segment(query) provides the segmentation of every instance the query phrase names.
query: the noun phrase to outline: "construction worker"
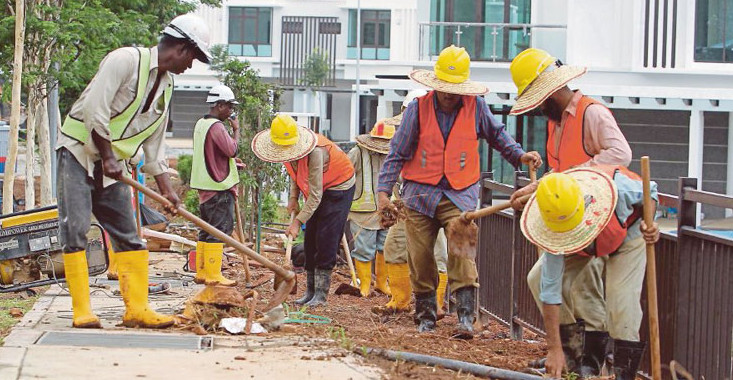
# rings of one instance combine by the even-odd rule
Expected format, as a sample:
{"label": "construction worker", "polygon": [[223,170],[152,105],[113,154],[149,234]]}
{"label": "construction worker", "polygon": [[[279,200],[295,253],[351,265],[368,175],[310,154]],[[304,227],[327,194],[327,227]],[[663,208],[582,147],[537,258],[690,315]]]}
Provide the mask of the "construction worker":
{"label": "construction worker", "polygon": [[[410,304],[412,291],[405,234],[405,224],[404,220],[398,220],[395,225],[389,228],[384,246],[384,255],[391,292],[390,300],[385,305],[372,307],[372,312],[384,315],[411,311]],[[448,279],[447,270],[447,243],[444,231],[441,227],[438,233],[434,249],[434,255],[438,270],[439,282],[436,290],[437,318],[440,319],[444,314],[444,302]],[[422,89],[416,89],[408,92],[403,101],[400,114],[384,120],[384,124],[399,126],[405,110],[410,102],[419,97],[427,95],[427,91]],[[399,199],[399,191],[393,191],[392,199]],[[394,188],[398,189],[399,185]]]}
{"label": "construction worker", "polygon": [[[286,234],[294,239],[298,236],[303,224],[305,224],[305,266],[307,274],[307,288],[304,296],[294,302],[299,305],[316,306],[325,304],[329,290],[331,273],[337,261],[340,243],[354,194],[354,168],[346,154],[336,145],[325,137],[297,124],[289,115],[279,114],[273,119],[270,129],[259,132],[253,139],[251,145],[253,152],[265,162],[283,163],[291,179],[290,196],[287,209],[290,214],[297,214],[287,229]],[[305,202],[301,211],[297,200],[302,192]]]}
{"label": "construction worker", "polygon": [[362,297],[369,297],[372,277],[372,262],[375,261],[376,290],[384,294],[391,295],[390,288],[387,282],[387,272],[385,264],[384,245],[388,229],[381,227],[376,202],[376,188],[379,172],[389,150],[389,142],[395,131],[395,126],[379,120],[368,134],[363,134],[356,137],[357,144],[349,151],[348,156],[355,169],[355,198],[351,205],[349,216],[351,232],[354,240],[354,249],[351,253]]}
{"label": "construction worker", "polygon": [[[503,125],[494,118],[483,98],[478,96],[489,91],[484,85],[469,80],[470,58],[465,49],[451,46],[441,51],[433,71],[416,70],[409,75],[415,81],[434,90],[410,103],[391,143],[391,149],[380,173],[378,192],[379,209],[385,212],[396,212],[389,197],[400,173],[404,180],[402,198],[407,210],[406,231],[411,283],[416,299],[415,318],[420,333],[434,331],[437,315],[436,290],[439,278],[433,251],[439,227],[446,227],[449,221],[460,216],[461,212],[475,209],[478,202],[480,173],[478,147],[480,137],[484,139],[515,167],[523,163],[541,164],[541,156],[536,152],[526,153],[505,130]],[[473,260],[448,256],[448,280],[457,300],[458,326],[453,336],[470,340],[473,336],[476,290],[478,286],[476,265]]]}
{"label": "construction worker", "polygon": [[[231,118],[238,103],[232,90],[224,85],[213,86],[209,92],[206,101],[210,106],[209,113],[197,121],[194,131],[194,148],[191,175],[191,187],[198,190],[200,215],[202,219],[227,235],[231,235],[234,227],[235,207],[239,178],[235,159],[237,154],[240,135],[239,121],[235,118]],[[223,277],[221,272],[224,244],[204,230],[199,231],[196,252],[196,270],[195,283],[210,285],[235,286],[237,282]],[[224,124],[227,120],[232,130],[230,136]]]}
{"label": "construction worker", "polygon": [[74,327],[89,328],[101,328],[99,319],[92,311],[90,304],[88,272],[86,253],[87,234],[92,213],[110,235],[115,253],[122,297],[126,308],[121,324],[128,327],[162,328],[174,325],[173,317],[157,314],[148,304],[148,253],[146,245],[137,235],[129,187],[117,181],[123,176],[124,160],[131,158],[141,148],[147,161],[142,170],[153,176],[162,194],[176,207],[181,203],[170,183],[167,168],[164,139],[173,87],[172,74],[179,74],[190,68],[194,59],[209,63],[209,30],[203,20],[193,15],[183,15],[175,18],[164,29],[157,47],[147,48],[130,47],[118,49],[108,54],[101,63],[98,72],[72,107],[62,126],[57,145],[58,167],[57,191],[60,228],[59,236],[63,251],[66,279],[72,299]]}
{"label": "construction worker", "polygon": [[[545,51],[531,48],[522,52],[511,62],[510,69],[512,78],[517,88],[518,97],[509,114],[520,115],[538,107],[549,120],[546,146],[548,165],[552,172],[561,172],[573,167],[594,166],[598,164],[628,166],[631,160],[631,150],[609,109],[592,98],[583,95],[581,91],[571,91],[567,85],[569,81],[586,73],[586,67],[565,65]],[[576,255],[565,256],[565,267],[583,273],[576,277],[590,280],[579,281],[574,285],[578,293],[597,294],[593,303],[587,300],[574,309],[575,318],[584,321],[584,345],[587,357],[598,355],[609,339],[606,323],[602,285],[591,280],[601,278],[605,259]],[[538,186],[534,183],[514,193],[510,199],[515,203],[519,197],[534,192]],[[522,206],[514,203],[516,209]]]}
{"label": "construction worker", "polygon": [[[585,378],[600,376],[605,361],[607,340],[589,341],[597,346],[589,347],[583,320],[577,319],[575,309],[590,310],[607,321],[609,334],[613,341],[613,372],[618,380],[634,380],[646,343],[640,341],[639,330],[643,317],[640,300],[646,264],[645,243],[656,243],[660,235],[657,223],[648,228],[641,218],[643,209],[643,188],[639,176],[622,166],[599,165],[594,167],[571,169],[562,173],[552,173],[542,178],[535,193],[528,202],[520,222],[522,233],[544,252],[528,275],[529,287],[542,312],[547,334],[548,353],[545,364],[548,375],[559,379],[564,368]],[[593,277],[597,272],[583,270],[568,264],[565,255],[597,258],[604,263],[605,277]],[[592,311],[604,292],[603,281],[605,287],[605,306]],[[653,181],[650,186],[652,198],[657,199],[657,186]]]}

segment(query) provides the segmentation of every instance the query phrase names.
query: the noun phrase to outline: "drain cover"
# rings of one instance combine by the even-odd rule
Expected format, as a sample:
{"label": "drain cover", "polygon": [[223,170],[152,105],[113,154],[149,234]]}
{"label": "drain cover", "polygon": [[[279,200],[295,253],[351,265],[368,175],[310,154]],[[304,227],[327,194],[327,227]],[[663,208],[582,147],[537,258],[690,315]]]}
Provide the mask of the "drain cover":
{"label": "drain cover", "polygon": [[68,346],[88,347],[90,346],[99,347],[122,348],[158,348],[192,350],[209,350],[213,348],[213,336],[178,336],[159,334],[108,334],[86,333],[50,331],[44,333],[35,343],[39,345]]}

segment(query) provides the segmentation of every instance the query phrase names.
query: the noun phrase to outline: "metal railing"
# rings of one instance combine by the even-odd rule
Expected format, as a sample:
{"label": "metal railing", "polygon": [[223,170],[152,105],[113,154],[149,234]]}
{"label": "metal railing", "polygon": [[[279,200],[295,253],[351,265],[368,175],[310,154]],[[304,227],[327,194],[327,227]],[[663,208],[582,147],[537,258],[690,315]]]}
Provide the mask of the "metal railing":
{"label": "metal railing", "polygon": [[437,57],[442,49],[452,44],[458,46],[465,47],[474,61],[510,61],[521,51],[531,46],[531,38],[533,30],[545,29],[550,30],[554,29],[564,31],[567,27],[563,25],[511,23],[486,23],[464,22],[419,22],[419,60],[428,60]]}
{"label": "metal railing", "polygon": [[[661,352],[662,363],[679,362],[697,378],[718,379],[733,379],[733,254],[733,240],[714,233],[696,228],[697,202],[733,209],[733,197],[697,190],[697,180],[693,178],[680,178],[680,197],[659,193],[660,206],[679,208],[678,227],[675,232],[662,232],[660,240],[656,245],[657,281]],[[506,211],[479,220],[479,253],[477,260],[481,290],[479,297],[479,311],[482,317],[490,317],[509,327],[513,339],[522,339],[523,328],[542,334],[544,326],[540,312],[527,286],[526,277],[537,259],[537,248],[531,245],[518,229],[521,212]],[[514,187],[492,181],[490,172],[482,176],[481,206],[490,205],[496,193],[507,194],[513,191]],[[648,328],[646,290],[644,286],[641,302],[644,315],[640,332],[642,340],[648,340]],[[524,173],[518,171],[515,182],[517,188],[529,183]],[[642,372],[649,372],[650,357],[648,349],[641,367]]]}

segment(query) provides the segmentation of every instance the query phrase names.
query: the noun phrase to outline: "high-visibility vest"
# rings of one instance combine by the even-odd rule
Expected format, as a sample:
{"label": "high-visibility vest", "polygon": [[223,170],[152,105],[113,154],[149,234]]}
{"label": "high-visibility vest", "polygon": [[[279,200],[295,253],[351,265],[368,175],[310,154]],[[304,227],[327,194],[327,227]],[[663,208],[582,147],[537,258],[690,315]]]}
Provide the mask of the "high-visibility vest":
{"label": "high-visibility vest", "polygon": [[[322,135],[317,134],[317,142],[316,146],[324,148],[328,151],[329,157],[328,167],[324,168],[323,177],[323,191],[339,185],[349,180],[354,174],[354,168],[346,154],[335,144]],[[308,161],[309,156],[305,156],[297,161],[297,172],[295,171],[291,162],[287,162],[284,164],[289,175],[296,183],[306,199],[308,197],[309,189],[308,178],[309,174]]]}
{"label": "high-visibility vest", "polygon": [[[111,144],[113,152],[118,159],[126,159],[135,156],[142,143],[148,138],[160,127],[168,112],[173,89],[172,84],[164,89],[164,109],[160,116],[149,126],[137,134],[123,138],[124,133],[136,115],[142,104],[150,74],[149,70],[151,55],[149,48],[136,48],[140,55],[138,74],[138,80],[135,98],[121,113],[111,118],[108,126],[111,133]],[[63,134],[84,144],[88,143],[90,133],[85,126],[83,120],[76,119],[68,115],[63,124],[61,130]]]}
{"label": "high-visibility vest", "polygon": [[234,157],[230,158],[227,176],[221,181],[214,180],[209,173],[206,164],[205,153],[204,153],[207,134],[212,125],[221,120],[214,118],[200,118],[195,126],[193,138],[194,144],[193,158],[191,174],[191,187],[195,189],[203,190],[222,191],[230,189],[239,183],[239,178]]}
{"label": "high-visibility vest", "polygon": [[431,91],[426,95],[418,99],[419,125],[419,138],[416,150],[412,158],[403,165],[402,174],[404,179],[424,184],[435,185],[445,176],[453,189],[462,190],[476,183],[480,177],[480,170],[478,148],[479,144],[476,129],[476,96],[462,96],[463,104],[457,115],[446,142],[438,124],[433,101],[435,91]]}
{"label": "high-visibility vest", "polygon": [[[585,112],[588,106],[601,103],[587,96],[582,96],[578,104],[575,116],[568,115],[560,136],[556,136],[556,131],[557,123],[553,121],[548,121],[547,137],[547,143],[546,147],[548,166],[555,172],[561,172],[591,160],[594,157],[586,151],[583,140],[584,132],[583,124]],[[559,138],[559,145],[557,141]]]}
{"label": "high-visibility vest", "polygon": [[[615,210],[608,224],[596,238],[592,245],[593,251],[587,247],[578,254],[585,256],[595,256],[600,257],[609,255],[617,251],[624,241],[627,235],[628,228],[636,222],[643,215],[643,209],[640,207],[633,211],[631,215],[625,220],[621,220]],[[610,178],[615,179],[616,174],[620,173],[636,181],[641,181],[641,179],[637,174],[622,166],[604,165],[600,165],[593,168],[606,173]]]}
{"label": "high-visibility vest", "polygon": [[376,190],[373,179],[372,156],[368,150],[359,146],[361,159],[361,172],[357,174],[356,180],[361,184],[361,190],[360,194],[355,194],[355,199],[352,203],[350,210],[352,212],[358,212],[369,213],[377,210],[377,206],[375,194]]}

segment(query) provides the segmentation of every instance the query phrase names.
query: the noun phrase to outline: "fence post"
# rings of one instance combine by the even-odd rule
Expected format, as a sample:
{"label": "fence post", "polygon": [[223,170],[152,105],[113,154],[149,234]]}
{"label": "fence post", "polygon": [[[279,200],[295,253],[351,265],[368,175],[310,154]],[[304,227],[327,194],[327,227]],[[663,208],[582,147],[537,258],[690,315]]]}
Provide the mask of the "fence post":
{"label": "fence post", "polygon": [[690,269],[692,265],[693,256],[688,250],[689,240],[682,231],[683,227],[696,228],[697,208],[697,203],[685,200],[685,192],[689,189],[698,189],[698,178],[682,177],[679,180],[678,196],[679,208],[677,234],[677,244],[678,256],[676,272],[677,276],[676,297],[677,302],[675,310],[674,327],[675,335],[674,339],[673,358],[681,363],[689,363],[691,342],[689,340],[690,307],[692,291],[689,286],[691,279]]}
{"label": "fence post", "polygon": [[[491,189],[484,186],[484,180],[493,180],[493,172],[490,171],[486,172],[482,172],[479,183],[480,187],[480,192],[479,207],[485,207],[491,203],[493,194]],[[481,301],[481,292],[483,288],[479,288],[475,295],[476,299],[475,306],[476,304],[476,310],[475,310],[482,325],[486,325],[490,322],[490,317],[481,313],[480,309],[485,306]],[[476,262],[477,268],[484,263],[482,263],[482,254],[480,254],[486,250],[481,245],[481,239],[479,238],[477,244],[477,253]],[[481,236],[481,231],[484,229],[482,225],[484,218],[477,220],[479,229],[479,237]],[[449,312],[451,312],[450,307],[450,302],[449,305]],[[480,277],[478,281],[482,281]]]}
{"label": "fence post", "polygon": [[[521,251],[520,247],[522,236],[520,225],[521,212],[514,211],[512,219],[513,226],[512,239],[512,247],[511,294],[511,321],[510,319],[511,337],[514,340],[522,340],[523,336],[523,329],[521,325],[516,322],[518,316],[519,300],[519,281],[523,281],[523,277],[518,273]],[[519,177],[526,177],[527,173],[523,171],[515,171],[514,182],[515,191],[520,188],[519,181]]]}

